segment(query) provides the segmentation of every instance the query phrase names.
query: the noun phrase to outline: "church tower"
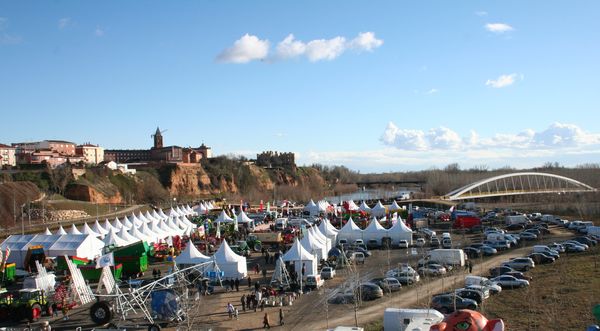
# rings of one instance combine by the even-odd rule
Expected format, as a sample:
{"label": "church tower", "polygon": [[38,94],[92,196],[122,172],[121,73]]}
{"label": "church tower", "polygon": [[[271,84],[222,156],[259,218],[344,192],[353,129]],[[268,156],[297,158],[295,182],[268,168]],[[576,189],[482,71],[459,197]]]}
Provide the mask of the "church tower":
{"label": "church tower", "polygon": [[154,141],[154,147],[152,148],[158,149],[163,148],[163,138],[159,128],[157,127],[155,134],[153,135]]}

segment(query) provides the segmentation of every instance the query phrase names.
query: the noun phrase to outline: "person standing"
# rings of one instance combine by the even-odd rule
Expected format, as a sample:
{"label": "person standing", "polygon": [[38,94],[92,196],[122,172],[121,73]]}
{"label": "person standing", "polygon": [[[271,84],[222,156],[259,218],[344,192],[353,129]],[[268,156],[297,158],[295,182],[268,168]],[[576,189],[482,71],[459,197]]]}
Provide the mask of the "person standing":
{"label": "person standing", "polygon": [[239,288],[240,282],[239,278],[236,278],[234,283],[235,285],[236,292],[239,292]]}
{"label": "person standing", "polygon": [[266,268],[267,267],[263,268],[262,272],[263,278],[264,279],[266,280],[267,272]]}
{"label": "person standing", "polygon": [[281,307],[279,310],[279,325],[282,326],[284,325],[284,313]]}
{"label": "person standing", "polygon": [[469,274],[470,273],[472,273],[473,266],[471,261],[468,261]]}
{"label": "person standing", "polygon": [[242,308],[244,313],[246,310],[246,295],[244,295],[246,294],[242,295],[240,302],[241,301]]}
{"label": "person standing", "polygon": [[232,304],[230,303],[228,303],[226,309],[230,320],[231,319],[233,318],[234,308]]}
{"label": "person standing", "polygon": [[263,319],[263,328],[265,328],[270,329],[270,325],[269,320],[268,313],[265,313]]}

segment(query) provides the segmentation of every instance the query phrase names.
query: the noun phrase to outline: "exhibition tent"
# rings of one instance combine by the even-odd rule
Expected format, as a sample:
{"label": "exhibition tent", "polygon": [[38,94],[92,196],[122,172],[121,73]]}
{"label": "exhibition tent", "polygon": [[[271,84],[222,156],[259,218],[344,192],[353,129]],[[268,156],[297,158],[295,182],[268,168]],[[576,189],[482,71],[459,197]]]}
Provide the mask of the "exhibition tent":
{"label": "exhibition tent", "polygon": [[327,257],[327,249],[325,244],[318,241],[313,234],[309,231],[307,231],[303,238],[300,241],[303,247],[310,253],[316,255],[317,260],[326,259]]}
{"label": "exhibition tent", "polygon": [[117,231],[113,230],[112,228],[109,232],[102,241],[103,241],[105,246],[112,246],[119,247],[128,245],[129,243],[128,241],[118,236]]}
{"label": "exhibition tent", "polygon": [[65,255],[70,256],[74,256],[92,259],[101,255],[105,243],[92,235],[63,235],[50,246],[49,251],[49,256],[56,257]]}
{"label": "exhibition tent", "polygon": [[389,231],[387,230],[381,226],[378,220],[374,217],[373,218],[369,224],[365,229],[363,232],[363,239],[366,243],[369,240],[376,240],[380,243],[381,243],[381,239],[388,236],[387,232]]}
{"label": "exhibition tent", "polygon": [[281,257],[284,262],[290,262],[294,263],[294,268],[297,274],[300,275],[302,274],[302,266],[305,265],[305,275],[313,275],[317,274],[318,261],[315,255],[310,254],[300,243],[298,239],[296,238],[294,243],[290,249]]}
{"label": "exhibition tent", "polygon": [[381,217],[385,215],[386,214],[386,210],[385,206],[380,202],[382,201],[378,201],[376,205],[371,209],[371,215],[377,217]]}
{"label": "exhibition tent", "polygon": [[57,233],[57,234],[61,234],[62,235],[67,234],[67,233],[62,226],[63,225],[60,225],[58,230]]}
{"label": "exhibition tent", "polygon": [[304,207],[304,211],[309,213],[312,216],[318,215],[319,213],[319,207],[315,204],[313,200],[309,200],[311,201]]}
{"label": "exhibition tent", "polygon": [[216,220],[217,223],[229,223],[233,222],[233,219],[226,214],[224,210],[223,210],[219,216]]}
{"label": "exhibition tent", "polygon": [[354,242],[354,240],[358,239],[362,239],[362,232],[363,232],[354,222],[351,217],[350,217],[346,224],[342,227],[338,233],[337,238],[336,238],[338,242],[342,239],[346,239],[348,243],[350,243]]}
{"label": "exhibition tent", "polygon": [[365,201],[363,199],[363,201],[360,206],[359,209],[360,210],[366,213],[371,213],[371,208],[367,205]]}
{"label": "exhibition tent", "polygon": [[217,251],[213,256],[214,260],[221,272],[223,272],[225,278],[237,279],[235,278],[244,279],[247,275],[247,269],[246,258],[242,256],[235,254],[229,246],[225,239]]}
{"label": "exhibition tent", "polygon": [[319,227],[320,232],[324,235],[331,240],[332,243],[337,243],[336,238],[339,231],[332,226],[328,219],[323,219],[320,224]]}
{"label": "exhibition tent", "polygon": [[237,216],[237,221],[240,223],[252,223],[253,220],[247,216],[247,214],[242,210]]}
{"label": "exhibition tent", "polygon": [[77,228],[74,223],[73,225],[72,223],[72,225],[69,232],[67,233],[69,234],[73,234],[75,235],[82,234]]}
{"label": "exhibition tent", "polygon": [[388,231],[388,235],[391,239],[393,245],[398,243],[401,240],[406,240],[412,246],[412,237],[413,231],[405,225],[405,224],[400,218]]}
{"label": "exhibition tent", "polygon": [[[332,244],[331,240],[324,235],[319,231],[318,227],[314,226],[308,229],[309,232],[312,232],[313,236],[321,243],[325,245],[326,251],[327,253],[332,248]],[[325,258],[327,257],[325,254]]]}
{"label": "exhibition tent", "polygon": [[390,211],[398,211],[402,209],[397,203],[395,200],[394,200],[389,208]]}
{"label": "exhibition tent", "polygon": [[186,247],[175,259],[176,264],[181,265],[194,265],[211,261],[211,258],[201,253],[190,240],[186,246]]}

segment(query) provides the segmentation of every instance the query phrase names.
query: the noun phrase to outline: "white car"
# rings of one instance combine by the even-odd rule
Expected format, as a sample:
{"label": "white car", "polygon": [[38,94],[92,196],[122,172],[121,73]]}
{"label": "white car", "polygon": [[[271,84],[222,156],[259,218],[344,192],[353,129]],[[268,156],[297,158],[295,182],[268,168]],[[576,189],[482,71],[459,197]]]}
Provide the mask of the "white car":
{"label": "white car", "polygon": [[322,267],[321,274],[320,272],[322,278],[326,280],[329,279],[331,279],[335,277],[336,273],[335,269],[331,267],[324,267],[323,269]]}
{"label": "white car", "polygon": [[424,276],[426,275],[429,276],[439,276],[447,273],[447,269],[444,267],[438,264],[430,264],[422,267],[418,268],[418,273]]}
{"label": "white car", "polygon": [[418,247],[424,247],[426,243],[424,238],[418,238],[416,241],[415,245]]}
{"label": "white car", "polygon": [[400,240],[398,244],[398,247],[401,248],[408,248],[409,246],[409,244],[407,240]]}

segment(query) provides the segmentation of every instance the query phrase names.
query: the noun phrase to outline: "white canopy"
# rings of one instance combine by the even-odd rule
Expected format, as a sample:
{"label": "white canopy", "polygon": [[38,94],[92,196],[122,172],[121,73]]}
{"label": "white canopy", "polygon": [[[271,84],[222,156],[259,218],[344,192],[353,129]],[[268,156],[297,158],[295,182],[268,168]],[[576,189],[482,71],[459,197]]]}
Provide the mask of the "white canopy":
{"label": "white canopy", "polygon": [[194,265],[211,261],[211,258],[202,254],[195,246],[190,239],[186,247],[183,251],[182,251],[180,255],[175,258],[176,264],[181,265],[181,264],[188,265]]}
{"label": "white canopy", "polygon": [[354,211],[359,210],[359,207],[357,206],[353,200],[349,200],[348,202],[348,206],[347,211]]}
{"label": "white canopy", "polygon": [[46,235],[52,235],[52,233],[47,226],[46,229],[44,233]]}
{"label": "white canopy", "polygon": [[179,236],[183,235],[183,231],[175,222],[173,218],[169,218],[166,222],[166,223],[170,229],[171,227],[172,232],[176,234],[174,235],[179,235]]}
{"label": "white canopy", "polygon": [[139,240],[146,241],[148,244],[155,241],[155,239],[143,233],[142,232],[140,229],[134,226],[130,231],[130,233],[131,235]]}
{"label": "white canopy", "polygon": [[29,247],[39,245],[43,247],[45,254],[49,257],[55,257],[64,255],[81,257],[91,259],[101,254],[104,243],[93,236],[80,234],[76,235],[67,234],[63,235],[42,235],[10,235],[0,246],[4,252],[8,247],[11,251],[7,261],[9,263],[15,263],[17,268],[24,268],[24,260],[27,254]]}
{"label": "white canopy", "polygon": [[155,219],[160,220],[161,220],[166,219],[160,215],[156,210],[154,210],[152,211],[152,215]]}
{"label": "white canopy", "polygon": [[60,225],[58,230],[56,234],[64,235],[68,233],[64,230],[64,229],[62,225]]}
{"label": "white canopy", "polygon": [[127,230],[124,226],[118,233],[120,237],[128,242],[128,244],[134,243],[140,241],[140,239],[130,234],[128,230]]}
{"label": "white canopy", "polygon": [[311,231],[307,231],[303,238],[299,241],[305,249],[312,254],[315,254],[318,260],[325,259],[327,258],[327,254],[328,252],[325,244],[320,242],[316,239]]}
{"label": "white canopy", "polygon": [[235,254],[231,249],[225,240],[224,240],[219,248],[215,254],[213,255],[214,261],[218,266],[220,270],[224,273],[224,277],[233,279],[237,278],[244,279],[247,275],[247,269],[246,258],[242,256]]}
{"label": "white canopy", "polygon": [[413,233],[411,229],[407,227],[401,219],[399,219],[388,231],[388,235],[391,239],[393,244],[397,244],[401,240],[406,240],[411,246],[412,242],[412,235]]}
{"label": "white canopy", "polygon": [[317,274],[317,268],[318,262],[315,256],[309,253],[300,243],[296,237],[294,244],[282,257],[283,262],[293,262],[295,270],[299,276],[302,272],[302,267],[304,263],[305,269],[305,275],[312,275]]}
{"label": "white canopy", "polygon": [[72,224],[70,231],[67,233],[71,234],[75,234],[78,235],[82,234],[77,228],[75,225],[76,224]]}
{"label": "white canopy", "polygon": [[323,219],[320,224],[319,227],[319,231],[324,235],[331,240],[332,244],[336,242],[337,235],[339,230],[335,229],[331,224],[328,219]]}
{"label": "white canopy", "polygon": [[360,206],[359,209],[359,210],[363,211],[367,213],[370,213],[371,212],[371,208],[367,205],[365,201],[363,199],[363,201]]}
{"label": "white canopy", "polygon": [[224,210],[223,210],[219,216],[216,220],[217,223],[222,223],[220,222],[229,223],[233,222],[233,219],[226,214]]}
{"label": "white canopy", "polygon": [[92,229],[87,223],[84,223],[83,228],[81,232],[84,234],[90,234],[96,237],[99,237],[103,235],[93,230]]}
{"label": "white canopy", "polygon": [[113,229],[117,231],[120,229],[114,227],[112,226],[108,219],[105,219],[103,226],[104,230],[108,233],[109,232]]}
{"label": "white canopy", "polygon": [[402,209],[397,203],[395,200],[394,200],[389,208],[390,211],[398,211]]}
{"label": "white canopy", "polygon": [[130,229],[134,226],[131,220],[129,220],[129,218],[125,216],[120,222],[124,228]]}
{"label": "white canopy", "polygon": [[119,219],[117,218],[114,219],[116,220],[113,220],[112,224],[111,224],[113,228],[117,229],[121,229],[123,226],[123,225]]}
{"label": "white canopy", "polygon": [[309,203],[304,207],[304,211],[309,212],[309,213],[311,216],[318,215],[319,213],[319,206],[311,199]]}
{"label": "white canopy", "polygon": [[162,209],[159,209],[158,213],[161,218],[166,219],[169,217],[164,213]]}
{"label": "white canopy", "polygon": [[[326,251],[327,253],[332,248],[332,244],[331,240],[321,233],[319,229],[315,226],[309,228],[308,232],[312,232],[313,236],[321,243],[325,245]],[[327,258],[327,255],[324,257]]]}
{"label": "white canopy", "polygon": [[380,202],[382,201],[378,201],[376,205],[371,209],[371,215],[378,217],[381,217],[385,215],[386,214],[386,210],[385,206]]}
{"label": "white canopy", "polygon": [[354,222],[351,217],[350,217],[346,224],[339,231],[336,239],[339,241],[341,239],[345,239],[350,243],[354,242],[354,240],[358,239],[362,239],[362,232],[363,232]]}
{"label": "white canopy", "polygon": [[194,211],[199,215],[203,215],[207,213],[208,209],[202,201],[198,206],[194,207]]}
{"label": "white canopy", "polygon": [[129,243],[128,241],[118,236],[117,231],[116,233],[115,229],[111,229],[109,233],[107,234],[103,240],[105,246],[111,246],[119,247],[128,245]]}
{"label": "white canopy", "polygon": [[252,221],[253,220],[249,218],[243,210],[237,215],[237,221],[240,223],[251,223]]}
{"label": "white canopy", "polygon": [[151,222],[149,227],[152,232],[156,233],[159,239],[164,239],[170,236],[170,233],[160,228],[159,224],[163,222],[159,221],[155,221],[157,222]]}
{"label": "white canopy", "polygon": [[365,229],[363,232],[363,239],[365,242],[369,240],[377,240],[380,244],[382,238],[388,236],[388,230],[387,230],[381,226],[377,219],[374,217],[369,224]]}
{"label": "white canopy", "polygon": [[132,215],[128,218],[132,223],[135,227],[140,227],[144,222],[138,218],[135,214],[136,213],[132,213]]}

